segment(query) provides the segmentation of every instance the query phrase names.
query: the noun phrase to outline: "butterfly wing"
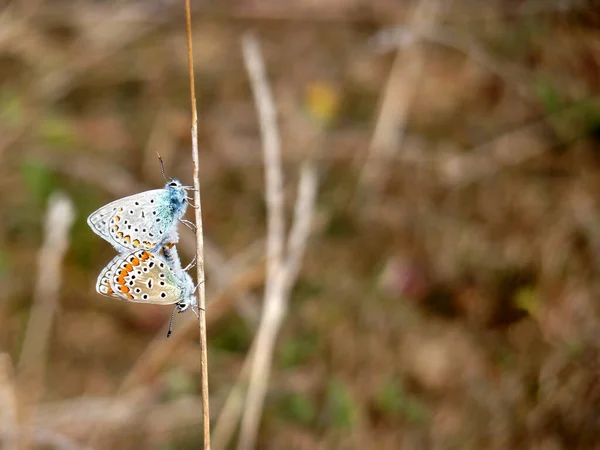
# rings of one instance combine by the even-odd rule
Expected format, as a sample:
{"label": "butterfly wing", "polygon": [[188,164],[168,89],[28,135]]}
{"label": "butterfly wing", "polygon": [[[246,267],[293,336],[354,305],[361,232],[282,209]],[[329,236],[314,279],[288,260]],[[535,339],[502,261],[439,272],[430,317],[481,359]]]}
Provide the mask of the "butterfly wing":
{"label": "butterfly wing", "polygon": [[100,273],[97,279],[96,290],[98,293],[108,297],[115,297],[122,298],[119,294],[113,290],[111,283],[111,279],[113,278],[113,267],[119,264],[124,257],[120,254],[114,257],[105,267]]}
{"label": "butterfly wing", "polygon": [[102,289],[106,282],[110,285],[111,295],[129,301],[142,303],[161,304],[171,304],[179,302],[183,299],[181,283],[173,270],[166,261],[155,254],[142,250],[138,250],[113,260],[112,265],[106,272],[99,277],[99,288]]}
{"label": "butterfly wing", "polygon": [[121,253],[128,250],[145,249],[152,250],[166,241],[177,241],[176,226],[176,219],[180,218],[173,213],[169,199],[169,192],[163,188],[144,192],[114,201],[97,210],[88,217],[88,223],[94,232],[109,242]]}

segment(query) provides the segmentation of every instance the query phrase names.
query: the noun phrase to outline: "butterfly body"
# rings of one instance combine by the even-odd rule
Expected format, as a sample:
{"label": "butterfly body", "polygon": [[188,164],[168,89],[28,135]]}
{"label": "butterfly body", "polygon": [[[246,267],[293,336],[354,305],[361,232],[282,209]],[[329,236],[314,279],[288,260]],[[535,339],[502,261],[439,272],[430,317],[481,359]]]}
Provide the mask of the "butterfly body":
{"label": "butterfly body", "polygon": [[127,252],[132,250],[141,249],[156,251],[165,243],[178,243],[177,223],[184,216],[187,206],[187,194],[186,189],[177,179],[171,179],[163,189],[150,190],[114,201],[93,212],[88,218],[87,222],[94,232],[109,242],[120,252]]}
{"label": "butterfly body", "polygon": [[180,312],[196,305],[195,288],[190,275],[182,269],[176,251],[172,248],[163,247],[163,256],[143,250],[137,250],[129,253],[117,255],[102,271],[97,280],[96,289],[98,293],[110,297],[138,303],[159,304],[176,304]]}

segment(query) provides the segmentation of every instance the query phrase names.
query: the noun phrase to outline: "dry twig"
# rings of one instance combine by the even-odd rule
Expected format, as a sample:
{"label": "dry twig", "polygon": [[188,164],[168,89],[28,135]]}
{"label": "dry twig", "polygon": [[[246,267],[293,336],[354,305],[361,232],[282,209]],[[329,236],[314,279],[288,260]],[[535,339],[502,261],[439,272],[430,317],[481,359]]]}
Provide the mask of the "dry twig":
{"label": "dry twig", "polygon": [[[408,49],[398,49],[387,83],[382,93],[381,102],[369,151],[360,177],[358,189],[360,194],[379,191],[389,175],[386,168],[390,167],[387,160],[391,159],[402,143],[409,113],[425,66],[425,52],[421,43]],[[419,35],[426,33],[435,24],[440,6],[439,0],[422,0],[414,11],[409,28]]]}
{"label": "dry twig", "polygon": [[[43,245],[38,254],[38,274],[34,297],[34,301],[26,331],[19,362],[18,371],[21,385],[20,390],[28,405],[36,405],[44,392],[44,384],[48,346],[52,323],[57,309],[62,279],[61,269],[63,260],[69,245],[69,234],[75,215],[72,201],[65,195],[58,192],[50,196],[45,225],[45,237]],[[20,440],[23,447],[27,446],[26,440],[36,437],[32,434],[18,433],[15,438]],[[20,424],[19,429],[27,428]]]}
{"label": "dry twig", "polygon": [[245,409],[243,414],[238,445],[239,450],[254,448],[257,436],[270,374],[276,337],[283,321],[289,300],[289,295],[296,278],[309,234],[318,184],[316,170],[311,162],[304,163],[300,178],[294,219],[287,247],[287,253],[284,259],[284,251],[286,246],[283,204],[283,177],[281,163],[281,148],[279,134],[277,128],[274,102],[267,82],[263,59],[257,39],[251,34],[243,36],[242,45],[244,59],[249,76],[258,112],[263,142],[263,155],[265,167],[265,183],[268,219],[267,250],[267,269],[264,305],[259,329],[253,345],[252,360]]}
{"label": "dry twig", "polygon": [[57,308],[61,283],[61,266],[69,244],[69,232],[75,217],[73,205],[70,199],[63,194],[55,194],[50,197],[45,229],[45,241],[38,255],[38,274],[34,302],[27,328],[19,362],[19,375],[26,385],[28,394],[33,403],[43,395],[43,381],[45,377],[45,365],[52,322]]}

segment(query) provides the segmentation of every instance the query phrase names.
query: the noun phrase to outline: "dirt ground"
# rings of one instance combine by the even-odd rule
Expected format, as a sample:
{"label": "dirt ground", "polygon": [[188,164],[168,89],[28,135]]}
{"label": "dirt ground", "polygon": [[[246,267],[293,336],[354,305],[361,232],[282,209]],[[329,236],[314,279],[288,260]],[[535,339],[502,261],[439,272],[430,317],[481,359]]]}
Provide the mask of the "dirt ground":
{"label": "dirt ground", "polygon": [[[267,207],[260,123],[242,51],[242,39],[252,32],[260,44],[276,108],[283,163],[286,230],[292,225],[301,169],[309,161],[318,173],[318,193],[307,248],[277,337],[256,448],[267,449],[600,449],[600,5],[595,1],[556,1],[327,0],[202,2],[192,1],[206,269],[209,376],[213,448],[237,448],[239,418],[222,417],[237,384],[242,387],[238,412],[243,415],[251,345],[260,328],[266,272]],[[171,307],[133,304],[105,298],[94,292],[96,278],[115,250],[91,231],[85,220],[92,211],[119,197],[165,186],[155,152],[161,152],[167,175],[192,184],[189,88],[183,0],[16,0],[0,6],[0,448],[49,449],[139,449],[178,450],[202,448],[202,424],[198,330],[193,314],[176,315],[173,337],[165,338]],[[185,265],[194,257],[194,234],[181,226],[179,251]],[[67,209],[52,216],[47,211],[58,199]],[[69,228],[69,205],[75,220]]]}

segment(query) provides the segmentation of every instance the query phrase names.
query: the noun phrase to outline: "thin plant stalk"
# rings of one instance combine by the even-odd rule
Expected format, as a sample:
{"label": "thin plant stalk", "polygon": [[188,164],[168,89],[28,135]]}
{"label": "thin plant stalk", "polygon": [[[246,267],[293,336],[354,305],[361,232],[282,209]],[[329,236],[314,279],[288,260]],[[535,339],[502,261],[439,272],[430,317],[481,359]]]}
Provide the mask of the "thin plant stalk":
{"label": "thin plant stalk", "polygon": [[210,422],[207,349],[206,316],[206,296],[205,289],[203,227],[202,218],[199,173],[199,160],[197,122],[198,123],[195,90],[192,36],[190,0],[186,0],[185,5],[187,40],[189,72],[192,124],[191,128],[194,195],[194,201],[196,232],[196,255],[197,265],[198,299],[197,312],[199,324],[201,353],[201,382],[204,430],[204,450],[210,450]]}

